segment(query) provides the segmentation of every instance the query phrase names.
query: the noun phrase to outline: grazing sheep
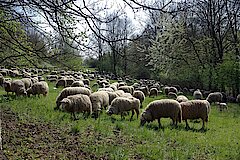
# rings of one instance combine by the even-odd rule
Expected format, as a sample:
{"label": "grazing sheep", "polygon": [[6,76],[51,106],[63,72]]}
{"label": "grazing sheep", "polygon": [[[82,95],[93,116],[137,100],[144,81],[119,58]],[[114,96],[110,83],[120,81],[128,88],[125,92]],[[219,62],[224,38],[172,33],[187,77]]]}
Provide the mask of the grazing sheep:
{"label": "grazing sheep", "polygon": [[240,95],[239,93],[236,99],[237,102],[240,103]]}
{"label": "grazing sheep", "polygon": [[44,81],[40,81],[41,82],[34,83],[27,91],[27,95],[30,96],[30,94],[34,95],[38,95],[38,97],[41,93],[44,97],[45,95],[46,97],[49,92],[49,90],[48,83]]}
{"label": "grazing sheep", "polygon": [[186,96],[182,95],[179,96],[178,95],[176,99],[179,103],[188,101],[188,98]]}
{"label": "grazing sheep", "polygon": [[20,80],[24,83],[25,89],[26,90],[28,90],[33,84],[30,78],[24,78]]}
{"label": "grazing sheep", "polygon": [[151,122],[157,119],[159,124],[159,128],[161,128],[162,127],[160,121],[161,118],[171,118],[173,122],[174,123],[172,124],[177,126],[177,123],[180,122],[181,124],[181,115],[182,115],[180,103],[175,100],[169,99],[163,99],[159,100],[156,100],[148,104],[148,105],[143,113],[142,112],[140,124],[142,126],[147,122]]}
{"label": "grazing sheep", "polygon": [[78,94],[76,95],[72,95],[65,98],[60,101],[61,105],[60,105],[62,110],[65,111],[70,112],[75,120],[76,120],[75,112],[76,113],[80,113],[80,112],[85,114],[86,111],[88,113],[87,118],[91,113],[92,115],[92,104],[88,95]]}
{"label": "grazing sheep", "polygon": [[116,90],[115,92],[118,96],[122,96],[125,92],[122,90]]}
{"label": "grazing sheep", "polygon": [[56,88],[60,87],[60,86],[65,88],[67,85],[66,79],[62,78],[64,79],[60,79],[57,81],[55,87],[56,85]]}
{"label": "grazing sheep", "polygon": [[132,86],[121,86],[118,88],[118,90],[122,90],[127,93],[130,93],[132,96],[134,89]]}
{"label": "grazing sheep", "polygon": [[119,97],[116,92],[107,92],[109,96],[109,104],[111,104],[111,103],[115,98]]}
{"label": "grazing sheep", "polygon": [[83,81],[79,80],[80,81],[74,81],[71,86],[72,87],[84,87],[84,85]]}
{"label": "grazing sheep", "polygon": [[92,92],[88,89],[84,87],[69,87],[65,88],[61,91],[56,99],[56,107],[53,109],[56,109],[54,110],[59,109],[60,104],[61,104],[60,102],[62,99],[67,97],[67,96],[79,94],[84,94],[89,96],[91,93]]}
{"label": "grazing sheep", "polygon": [[8,81],[4,80],[3,85],[4,90],[7,92],[7,96],[9,92],[13,92],[11,89],[11,81]]}
{"label": "grazing sheep", "polygon": [[98,91],[93,93],[89,96],[92,104],[92,108],[95,118],[99,117],[98,116],[98,111],[102,110],[103,108],[106,109],[108,107],[109,103],[109,97],[108,92],[104,91]]}
{"label": "grazing sheep", "polygon": [[20,80],[13,80],[11,83],[10,89],[13,93],[14,91],[17,96],[23,95],[27,95],[27,92],[26,92],[24,83]]}
{"label": "grazing sheep", "polygon": [[125,93],[120,96],[121,97],[130,98],[134,97],[129,93]]}
{"label": "grazing sheep", "polygon": [[3,86],[4,78],[4,77],[1,73],[0,75],[0,86]]}
{"label": "grazing sheep", "polygon": [[197,90],[193,92],[193,96],[195,100],[196,99],[197,101],[197,99],[200,100],[203,98],[201,91],[198,89]]}
{"label": "grazing sheep", "polygon": [[136,112],[137,116],[137,118],[138,118],[140,107],[140,100],[136,98],[132,97],[133,98],[118,97],[114,99],[106,112],[108,115],[117,114],[121,114],[121,119],[123,119],[124,113],[124,112],[131,111],[132,111],[132,114],[130,120],[131,121],[135,112]]}
{"label": "grazing sheep", "polygon": [[116,91],[117,89],[117,85],[112,84],[111,83],[109,87],[113,89],[113,91]]}
{"label": "grazing sheep", "polygon": [[224,109],[228,110],[228,107],[226,103],[220,103],[218,104],[219,108],[219,111],[223,111]]}
{"label": "grazing sheep", "polygon": [[106,88],[99,88],[98,91],[105,91],[110,92],[114,92],[114,90],[112,88],[108,87]]}
{"label": "grazing sheep", "polygon": [[67,78],[69,79],[66,79],[67,87],[70,87],[74,81],[75,80],[71,78]]}
{"label": "grazing sheep", "polygon": [[187,120],[188,119],[197,119],[201,118],[203,123],[201,129],[204,129],[205,125],[205,122],[208,122],[208,118],[210,111],[210,103],[208,101],[204,100],[191,100],[186,102],[182,102],[180,103],[182,110],[182,120],[185,120],[186,124],[186,128],[190,128],[189,127]]}
{"label": "grazing sheep", "polygon": [[223,96],[221,92],[213,92],[215,93],[210,93],[206,99],[210,104],[214,102],[222,102],[222,98]]}
{"label": "grazing sheep", "polygon": [[143,92],[146,98],[149,94],[149,90],[147,86],[144,87],[142,87],[135,89],[138,90],[139,90]]}
{"label": "grazing sheep", "polygon": [[170,87],[166,86],[163,88],[165,95],[168,95]]}
{"label": "grazing sheep", "polygon": [[150,90],[149,97],[154,96],[152,97],[157,96],[158,96],[158,90],[155,88],[151,88]]}
{"label": "grazing sheep", "polygon": [[178,89],[175,87],[169,87],[169,88],[168,92],[172,92],[176,94],[178,93]]}
{"label": "grazing sheep", "polygon": [[142,105],[142,104],[145,99],[145,96],[143,92],[141,91],[137,91],[139,90],[133,92],[133,97],[134,97],[140,100],[140,108],[144,107]]}
{"label": "grazing sheep", "polygon": [[177,98],[177,94],[173,92],[169,92],[168,94],[168,98],[171,99],[176,99]]}

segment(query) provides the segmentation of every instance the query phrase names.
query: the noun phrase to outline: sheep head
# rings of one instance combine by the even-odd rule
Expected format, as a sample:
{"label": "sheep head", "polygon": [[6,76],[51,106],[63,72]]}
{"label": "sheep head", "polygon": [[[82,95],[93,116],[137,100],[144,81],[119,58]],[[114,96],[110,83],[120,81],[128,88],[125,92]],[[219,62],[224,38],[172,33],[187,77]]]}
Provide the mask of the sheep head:
{"label": "sheep head", "polygon": [[153,121],[151,120],[153,119],[150,113],[145,111],[144,111],[141,116],[140,121],[140,125],[142,126],[147,122]]}
{"label": "sheep head", "polygon": [[69,108],[71,102],[70,99],[66,98],[65,98],[61,101],[60,102],[61,105],[60,106],[61,110],[67,110],[65,109]]}

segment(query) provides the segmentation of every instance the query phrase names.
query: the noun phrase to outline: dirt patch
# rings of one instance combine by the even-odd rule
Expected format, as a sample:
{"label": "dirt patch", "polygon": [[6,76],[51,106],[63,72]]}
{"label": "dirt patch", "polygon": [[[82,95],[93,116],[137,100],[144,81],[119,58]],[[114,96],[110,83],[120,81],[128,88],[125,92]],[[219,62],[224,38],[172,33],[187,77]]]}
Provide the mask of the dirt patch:
{"label": "dirt patch", "polygon": [[68,128],[60,128],[52,124],[46,124],[38,122],[27,122],[23,122],[19,120],[18,116],[9,109],[2,109],[2,116],[1,114],[2,122],[2,131],[3,147],[3,151],[4,155],[0,153],[0,159],[2,159],[1,156],[5,156],[9,159],[71,159],[108,159],[108,157],[98,157],[93,153],[88,153],[83,151],[83,146],[81,146],[81,134],[70,134]]}

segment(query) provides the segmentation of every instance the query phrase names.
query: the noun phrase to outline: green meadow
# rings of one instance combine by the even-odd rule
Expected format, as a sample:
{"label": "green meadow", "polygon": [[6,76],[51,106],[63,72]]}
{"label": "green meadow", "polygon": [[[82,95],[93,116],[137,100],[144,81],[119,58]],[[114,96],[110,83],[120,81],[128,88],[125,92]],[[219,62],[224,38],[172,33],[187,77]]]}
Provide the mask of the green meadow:
{"label": "green meadow", "polygon": [[[211,105],[211,110],[208,124],[205,131],[200,130],[202,123],[201,121],[193,121],[189,122],[191,129],[185,130],[185,122],[180,123],[177,127],[172,127],[170,118],[161,119],[163,129],[158,129],[158,125],[157,121],[147,124],[143,127],[139,127],[140,121],[134,114],[133,121],[129,121],[130,115],[126,116],[122,121],[120,115],[109,116],[103,111],[97,120],[90,118],[85,119],[81,113],[77,115],[79,120],[73,121],[69,113],[53,110],[55,103],[55,99],[62,88],[54,89],[54,83],[49,83],[50,92],[47,97],[39,96],[41,97],[21,97],[7,96],[3,89],[0,90],[0,105],[3,116],[5,111],[12,111],[17,119],[8,120],[8,124],[2,125],[3,151],[6,157],[10,159],[71,159],[75,158],[84,159],[240,159],[240,104],[228,104],[228,110],[220,112],[216,105]],[[147,97],[142,105],[144,109],[148,103],[154,100],[166,98],[163,94],[153,98]],[[17,132],[9,130],[7,126],[11,126],[11,121],[16,125],[20,125]],[[27,126],[31,133],[25,135],[24,126]],[[57,134],[62,138],[55,139]],[[44,138],[48,139],[48,142],[44,142]],[[34,131],[36,127],[39,131]],[[43,149],[48,150],[43,153]],[[2,121],[6,120],[3,117]],[[31,128],[30,126],[36,126]]]}

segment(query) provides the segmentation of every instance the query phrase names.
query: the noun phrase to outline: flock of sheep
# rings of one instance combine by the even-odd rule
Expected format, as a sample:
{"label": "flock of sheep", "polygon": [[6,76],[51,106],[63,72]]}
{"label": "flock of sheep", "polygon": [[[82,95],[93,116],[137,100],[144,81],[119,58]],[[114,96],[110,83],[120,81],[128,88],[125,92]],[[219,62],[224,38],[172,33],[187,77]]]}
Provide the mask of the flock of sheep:
{"label": "flock of sheep", "polygon": [[[186,128],[189,128],[188,119],[202,119],[202,129],[204,129],[209,116],[211,103],[218,103],[220,110],[227,109],[227,105],[224,99],[224,94],[220,92],[209,93],[205,100],[202,93],[199,89],[193,91],[194,100],[190,100],[183,94],[190,93],[190,92],[187,88],[181,89],[180,86],[164,86],[152,80],[140,80],[130,85],[126,85],[131,79],[118,79],[118,82],[110,83],[111,75],[102,75],[94,73],[86,73],[69,71],[67,72],[63,70],[61,71],[37,70],[25,69],[21,70],[15,69],[10,70],[6,69],[0,69],[0,85],[4,88],[6,92],[14,92],[17,96],[24,95],[42,95],[47,96],[49,89],[47,81],[54,82],[56,83],[56,87],[64,87],[56,98],[56,103],[55,110],[62,110],[71,113],[73,118],[76,119],[76,113],[83,113],[86,119],[90,115],[97,119],[104,109],[109,116],[113,114],[120,115],[122,119],[129,111],[132,112],[130,120],[131,121],[135,113],[139,118],[140,109],[146,96],[152,97],[161,94],[166,94],[167,99],[156,100],[149,103],[142,113],[140,119],[140,125],[143,126],[147,121],[148,123],[158,119],[159,127],[162,127],[160,120],[162,118],[170,118],[175,126],[183,120],[186,122]],[[90,86],[90,81],[97,78],[97,82],[92,86]],[[7,76],[14,77],[23,77],[20,79],[4,78]],[[99,89],[95,92],[92,92],[92,87],[96,87]],[[238,95],[235,101],[240,102],[240,95]],[[47,74],[46,79],[42,75]]]}

